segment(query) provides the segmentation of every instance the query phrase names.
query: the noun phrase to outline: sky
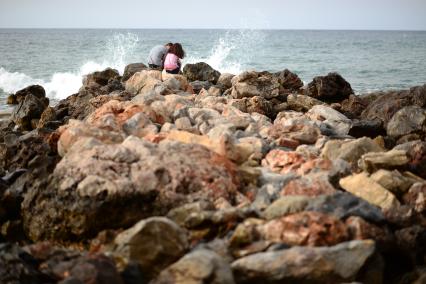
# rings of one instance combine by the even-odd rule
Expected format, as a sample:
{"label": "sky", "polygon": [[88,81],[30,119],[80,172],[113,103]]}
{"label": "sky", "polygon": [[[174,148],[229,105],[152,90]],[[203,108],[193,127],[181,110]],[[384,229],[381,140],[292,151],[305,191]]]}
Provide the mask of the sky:
{"label": "sky", "polygon": [[60,0],[0,0],[0,28],[134,28],[209,28],[238,29],[242,28],[253,29],[318,29],[359,30],[426,30],[426,0],[213,0],[207,1],[201,0]]}

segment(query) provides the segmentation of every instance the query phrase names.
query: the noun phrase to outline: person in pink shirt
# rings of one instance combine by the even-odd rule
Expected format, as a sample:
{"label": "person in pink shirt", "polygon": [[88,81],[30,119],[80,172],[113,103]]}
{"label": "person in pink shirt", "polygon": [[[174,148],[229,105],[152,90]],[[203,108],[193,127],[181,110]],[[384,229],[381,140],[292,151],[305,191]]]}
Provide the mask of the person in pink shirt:
{"label": "person in pink shirt", "polygon": [[169,49],[164,61],[164,69],[165,69],[167,73],[175,74],[179,74],[181,67],[181,59],[183,59],[185,55],[185,53],[180,43],[174,43]]}

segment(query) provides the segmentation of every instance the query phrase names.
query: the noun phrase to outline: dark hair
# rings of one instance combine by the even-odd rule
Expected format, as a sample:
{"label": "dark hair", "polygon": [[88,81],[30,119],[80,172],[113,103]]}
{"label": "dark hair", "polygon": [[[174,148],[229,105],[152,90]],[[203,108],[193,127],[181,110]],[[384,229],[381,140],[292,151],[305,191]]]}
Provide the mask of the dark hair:
{"label": "dark hair", "polygon": [[169,46],[167,47],[172,47],[173,45],[174,44],[170,42],[165,45],[166,47]]}
{"label": "dark hair", "polygon": [[170,53],[174,54],[181,59],[183,59],[185,57],[185,53],[183,49],[181,44],[179,43],[175,43],[170,47],[169,52]]}

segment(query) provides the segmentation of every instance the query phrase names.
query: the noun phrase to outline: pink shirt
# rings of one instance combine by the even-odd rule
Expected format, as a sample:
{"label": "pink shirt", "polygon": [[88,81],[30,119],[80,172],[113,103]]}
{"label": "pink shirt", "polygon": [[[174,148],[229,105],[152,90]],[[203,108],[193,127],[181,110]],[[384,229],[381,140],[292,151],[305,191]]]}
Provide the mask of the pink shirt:
{"label": "pink shirt", "polygon": [[174,54],[170,53],[168,53],[165,58],[164,63],[164,69],[169,70],[173,70],[180,67],[180,61],[179,57]]}

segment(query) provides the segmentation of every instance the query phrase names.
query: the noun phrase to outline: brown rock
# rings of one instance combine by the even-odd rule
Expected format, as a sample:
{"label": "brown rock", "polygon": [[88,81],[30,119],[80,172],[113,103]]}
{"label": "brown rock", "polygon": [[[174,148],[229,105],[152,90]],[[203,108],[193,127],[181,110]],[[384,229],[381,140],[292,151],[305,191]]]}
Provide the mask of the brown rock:
{"label": "brown rock", "polygon": [[341,76],[337,73],[329,73],[328,75],[315,77],[311,83],[309,83],[304,94],[327,102],[338,102],[343,100],[347,98],[354,93],[352,89],[350,84]]}
{"label": "brown rock", "polygon": [[298,179],[292,179],[289,183],[285,185],[281,191],[282,196],[294,195],[313,196],[335,194],[336,190],[330,182],[327,173],[318,173],[316,174],[312,174],[304,176]]}
{"label": "brown rock", "polygon": [[403,203],[412,206],[418,213],[422,213],[426,212],[426,183],[415,183],[403,197]]}

